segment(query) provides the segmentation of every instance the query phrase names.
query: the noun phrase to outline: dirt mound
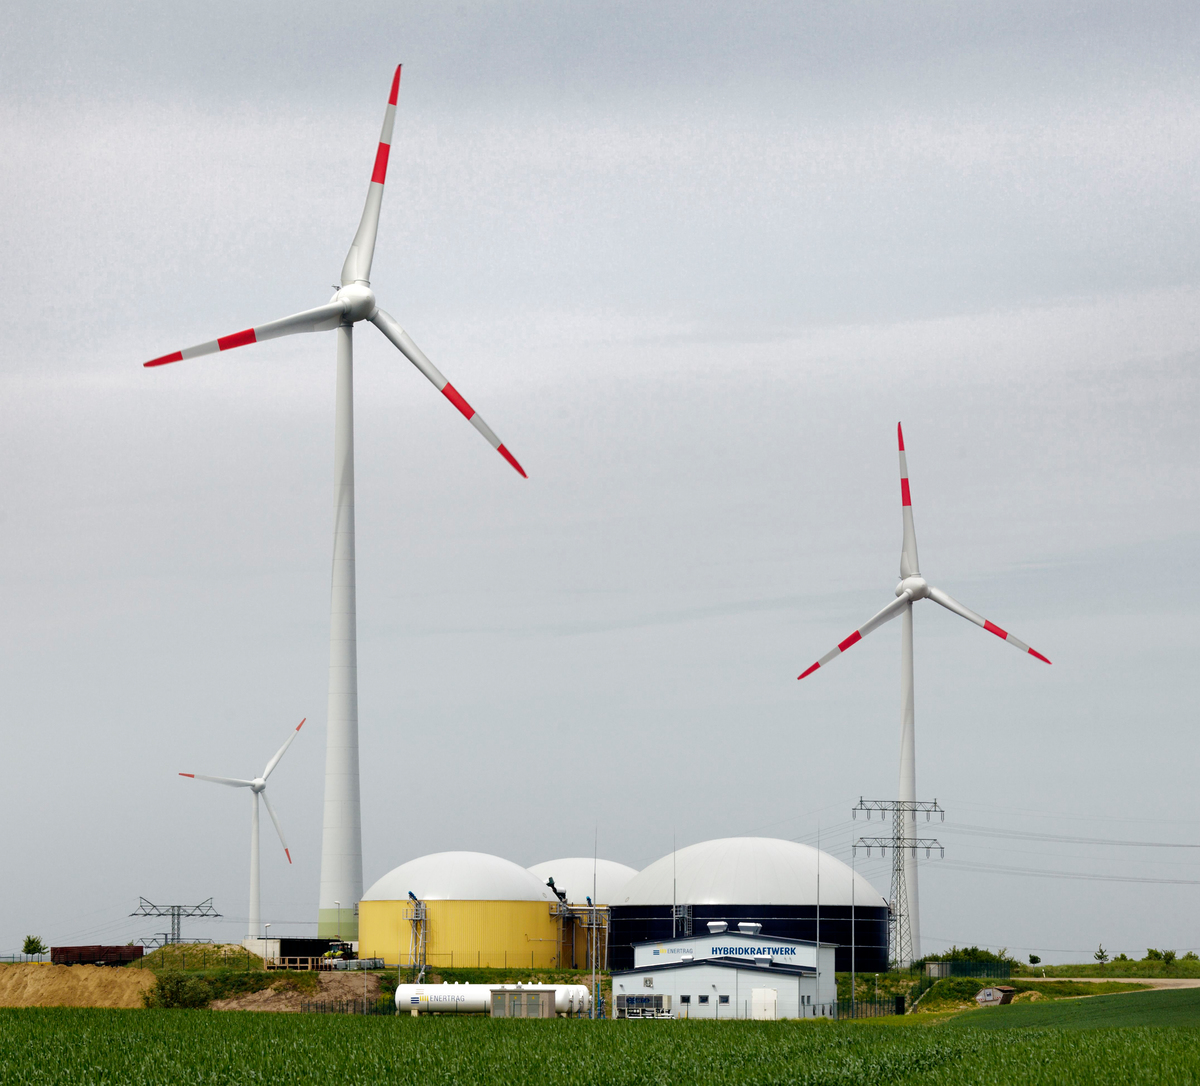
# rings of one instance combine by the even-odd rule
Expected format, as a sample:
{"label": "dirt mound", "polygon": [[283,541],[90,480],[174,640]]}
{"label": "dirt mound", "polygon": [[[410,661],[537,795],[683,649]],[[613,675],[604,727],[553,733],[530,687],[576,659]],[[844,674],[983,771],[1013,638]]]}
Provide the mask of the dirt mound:
{"label": "dirt mound", "polygon": [[303,991],[290,987],[270,988],[229,999],[214,1001],[210,1006],[215,1010],[236,1010],[282,1012],[300,1012],[302,1002],[321,1000],[361,1000],[364,996],[364,976],[366,983],[366,998],[371,1002],[379,996],[379,976],[370,973],[344,972],[323,972],[318,975],[319,991]]}
{"label": "dirt mound", "polygon": [[88,965],[69,966],[33,963],[0,965],[0,1007],[58,1006],[125,1008],[138,1008],[142,1007],[141,992],[155,985],[155,975],[152,971]]}

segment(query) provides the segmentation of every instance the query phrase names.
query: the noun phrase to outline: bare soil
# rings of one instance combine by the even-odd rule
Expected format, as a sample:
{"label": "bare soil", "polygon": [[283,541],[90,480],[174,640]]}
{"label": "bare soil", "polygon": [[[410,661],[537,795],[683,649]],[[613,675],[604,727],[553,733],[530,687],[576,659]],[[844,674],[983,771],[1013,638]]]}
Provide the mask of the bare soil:
{"label": "bare soil", "polygon": [[154,985],[157,976],[151,971],[89,965],[56,965],[45,963],[20,963],[0,966],[0,1006],[8,1007],[69,1006],[77,1007],[138,1008],[142,1006],[141,993]]}
{"label": "bare soil", "polygon": [[214,1001],[210,1006],[215,1010],[232,1010],[278,1012],[299,1012],[302,1002],[318,1000],[360,1000],[364,998],[364,978],[367,1001],[373,1001],[379,996],[379,976],[372,973],[344,972],[323,972],[318,974],[320,988],[318,992],[302,992],[286,988],[279,990],[270,988],[230,999]]}

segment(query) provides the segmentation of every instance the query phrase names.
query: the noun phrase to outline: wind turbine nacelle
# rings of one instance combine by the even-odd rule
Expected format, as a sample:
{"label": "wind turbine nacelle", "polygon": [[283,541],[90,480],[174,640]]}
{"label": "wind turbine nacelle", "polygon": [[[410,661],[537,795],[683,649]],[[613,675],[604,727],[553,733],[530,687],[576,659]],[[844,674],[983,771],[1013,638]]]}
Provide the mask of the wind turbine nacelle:
{"label": "wind turbine nacelle", "polygon": [[913,601],[928,597],[929,587],[924,578],[918,575],[905,577],[898,585],[895,591],[897,597],[907,594]]}
{"label": "wind turbine nacelle", "polygon": [[377,307],[375,297],[369,285],[360,281],[356,281],[339,289],[332,299],[344,307],[346,321],[355,322],[370,318]]}

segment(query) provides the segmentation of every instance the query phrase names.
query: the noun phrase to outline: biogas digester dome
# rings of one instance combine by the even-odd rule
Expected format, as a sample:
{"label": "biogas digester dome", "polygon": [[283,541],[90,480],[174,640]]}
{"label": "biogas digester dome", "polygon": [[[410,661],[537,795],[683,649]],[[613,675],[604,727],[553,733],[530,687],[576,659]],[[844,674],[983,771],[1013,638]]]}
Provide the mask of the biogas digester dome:
{"label": "biogas digester dome", "polygon": [[739,922],[760,922],[762,934],[814,941],[817,934],[818,869],[820,880],[820,941],[837,945],[836,970],[847,971],[851,968],[851,911],[857,970],[884,971],[888,962],[888,909],[886,900],[863,878],[837,859],[806,844],[777,839],[748,837],[713,840],[685,847],[658,860],[631,879],[612,902],[609,965],[614,971],[634,968],[633,944],[671,938],[673,901],[680,915],[675,922],[675,934],[703,934],[709,921],[726,921],[734,931]]}
{"label": "biogas digester dome", "polygon": [[585,905],[589,896],[595,905],[607,905],[618,897],[632,878],[638,874],[637,870],[611,860],[581,857],[573,857],[547,861],[531,866],[528,870],[544,884],[553,878],[556,890],[566,894],[565,900],[572,905]]}
{"label": "biogas digester dome", "polygon": [[522,966],[545,968],[558,964],[561,925],[556,915],[558,900],[549,888],[528,870],[500,857],[474,852],[446,852],[421,857],[400,865],[375,882],[365,894],[359,906],[359,956],[383,958],[387,964],[412,965],[414,904],[410,892],[424,905],[425,958],[430,967],[489,967]]}

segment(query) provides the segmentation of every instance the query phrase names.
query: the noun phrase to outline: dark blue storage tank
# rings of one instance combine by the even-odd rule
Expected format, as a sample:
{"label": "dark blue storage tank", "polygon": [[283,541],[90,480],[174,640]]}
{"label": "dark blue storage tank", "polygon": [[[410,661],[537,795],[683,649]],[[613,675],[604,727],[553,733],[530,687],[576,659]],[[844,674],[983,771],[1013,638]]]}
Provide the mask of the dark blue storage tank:
{"label": "dark blue storage tank", "polygon": [[[836,970],[851,970],[852,941],[856,969],[865,972],[885,971],[888,966],[888,909],[886,901],[870,883],[837,859],[806,844],[771,838],[726,838],[695,844],[663,857],[636,875],[612,901],[608,968],[617,970],[633,968],[633,944],[668,939],[674,934],[704,934],[709,922],[724,921],[734,932],[741,921],[761,924],[761,934],[808,940],[817,938],[817,877],[819,856],[820,886],[820,941],[837,945]],[[673,921],[672,899],[683,915]]]}

